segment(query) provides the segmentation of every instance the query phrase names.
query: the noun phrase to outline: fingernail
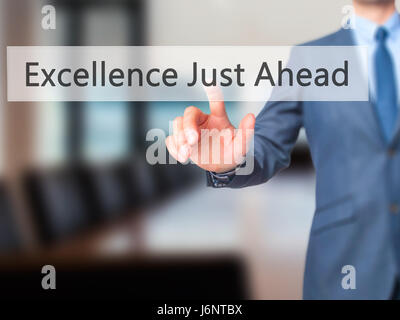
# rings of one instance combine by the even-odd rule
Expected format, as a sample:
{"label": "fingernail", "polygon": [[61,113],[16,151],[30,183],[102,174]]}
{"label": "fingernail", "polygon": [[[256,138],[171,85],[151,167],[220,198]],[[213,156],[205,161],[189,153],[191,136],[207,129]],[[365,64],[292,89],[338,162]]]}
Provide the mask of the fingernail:
{"label": "fingernail", "polygon": [[186,130],[185,131],[185,135],[188,142],[188,143],[192,145],[196,143],[198,139],[198,135],[196,131],[192,129],[188,129]]}

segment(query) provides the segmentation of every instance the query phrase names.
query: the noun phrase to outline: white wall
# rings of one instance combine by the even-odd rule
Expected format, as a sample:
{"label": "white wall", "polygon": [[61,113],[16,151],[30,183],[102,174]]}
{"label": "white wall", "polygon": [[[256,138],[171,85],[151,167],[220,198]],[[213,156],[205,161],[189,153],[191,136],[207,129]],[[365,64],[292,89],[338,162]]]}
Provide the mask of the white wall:
{"label": "white wall", "polygon": [[267,0],[178,0],[148,0],[148,32],[149,44],[159,45],[291,45],[313,39],[333,31],[339,28],[343,16],[342,9],[344,5],[351,4],[351,0],[281,0],[277,1]]}
{"label": "white wall", "polygon": [[[313,39],[334,31],[339,28],[343,17],[342,10],[343,6],[351,4],[352,0],[247,0],[147,0],[148,10],[148,34],[149,44],[156,45],[292,45]],[[399,9],[400,0],[396,1]]]}

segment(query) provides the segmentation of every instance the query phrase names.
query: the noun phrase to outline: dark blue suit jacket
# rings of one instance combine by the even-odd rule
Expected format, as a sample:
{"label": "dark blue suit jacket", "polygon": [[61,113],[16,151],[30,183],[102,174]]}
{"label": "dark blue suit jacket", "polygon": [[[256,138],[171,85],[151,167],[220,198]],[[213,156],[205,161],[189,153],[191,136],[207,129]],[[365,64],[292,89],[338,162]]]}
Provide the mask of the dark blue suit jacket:
{"label": "dark blue suit jacket", "polygon": [[[233,188],[241,188],[266,182],[276,173],[289,165],[291,152],[301,127],[305,128],[316,173],[316,210],[313,220],[307,253],[303,295],[304,299],[386,299],[391,297],[398,272],[398,261],[400,230],[400,215],[397,203],[400,203],[400,158],[399,147],[400,127],[398,122],[393,140],[388,143],[384,139],[372,102],[268,102],[256,119],[254,152],[255,169],[251,175],[243,176],[237,175],[227,186]],[[351,30],[342,30],[305,45],[326,46],[354,45]],[[356,273],[356,288],[345,290],[342,286],[343,273],[342,268],[347,265],[354,266]]]}

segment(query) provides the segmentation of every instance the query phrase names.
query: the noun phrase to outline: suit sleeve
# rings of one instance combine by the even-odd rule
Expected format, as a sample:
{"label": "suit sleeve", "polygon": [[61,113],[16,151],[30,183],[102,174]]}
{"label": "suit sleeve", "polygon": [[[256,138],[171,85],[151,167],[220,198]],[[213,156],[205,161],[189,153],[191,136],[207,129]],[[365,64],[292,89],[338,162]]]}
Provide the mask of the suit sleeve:
{"label": "suit sleeve", "polygon": [[269,101],[264,107],[256,119],[254,142],[254,154],[252,155],[254,162],[254,170],[249,175],[235,175],[230,179],[223,181],[219,181],[211,173],[207,173],[208,186],[219,187],[240,188],[260,184],[265,182],[272,178],[276,173],[289,166],[291,152],[296,141],[303,122],[302,102],[296,101]]}

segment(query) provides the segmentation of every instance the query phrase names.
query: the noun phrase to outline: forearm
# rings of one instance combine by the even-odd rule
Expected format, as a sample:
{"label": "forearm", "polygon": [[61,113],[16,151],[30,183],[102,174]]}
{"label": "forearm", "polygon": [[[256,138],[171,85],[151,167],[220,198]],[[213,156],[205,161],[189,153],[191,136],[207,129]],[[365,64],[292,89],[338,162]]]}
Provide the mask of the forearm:
{"label": "forearm", "polygon": [[247,162],[243,164],[235,169],[225,173],[217,173],[207,172],[207,186],[218,188],[226,187],[231,188],[241,188],[261,184],[266,182],[274,176],[275,174],[289,166],[290,162],[290,151],[286,150],[280,149],[271,142],[269,141],[262,141],[262,139],[258,139],[256,134],[255,141],[255,149],[253,155],[247,155]]}
{"label": "forearm", "polygon": [[226,176],[222,174],[215,175],[207,172],[208,185],[217,188],[223,187],[238,188],[261,184],[272,178],[277,173],[290,165],[290,155],[293,147],[297,139],[299,130],[302,124],[302,114],[299,102],[268,102],[257,118],[255,127],[254,142],[254,147],[246,157],[246,163],[249,167],[245,170],[240,169],[233,172],[229,172]]}

